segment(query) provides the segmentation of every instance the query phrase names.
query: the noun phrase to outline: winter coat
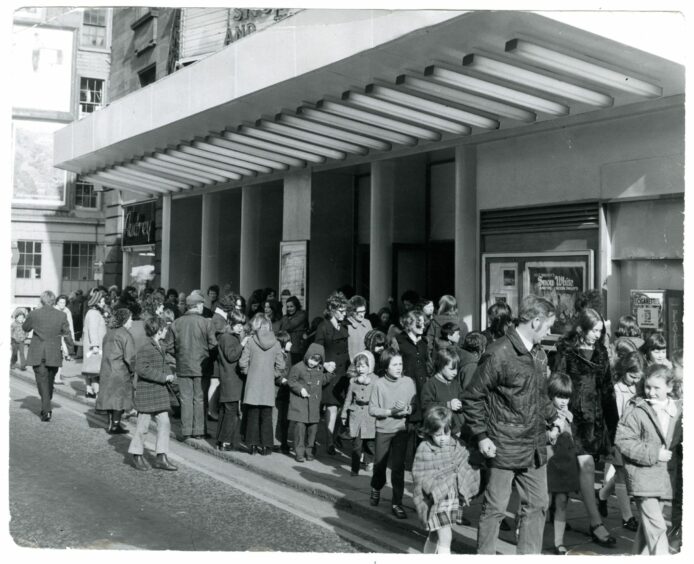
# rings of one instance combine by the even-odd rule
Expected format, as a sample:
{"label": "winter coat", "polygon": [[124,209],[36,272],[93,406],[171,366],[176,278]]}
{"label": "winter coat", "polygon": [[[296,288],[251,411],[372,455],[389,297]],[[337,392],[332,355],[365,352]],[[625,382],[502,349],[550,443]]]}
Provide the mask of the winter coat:
{"label": "winter coat", "polygon": [[342,419],[349,418],[349,430],[351,438],[371,439],[375,438],[375,418],[369,415],[368,411],[368,407],[375,380],[378,378],[374,373],[375,361],[374,356],[368,351],[361,352],[369,361],[369,372],[368,374],[369,382],[365,384],[358,381],[357,377],[351,378],[345,402],[343,405],[341,415]]}
{"label": "winter coat", "polygon": [[464,337],[466,332],[465,329],[466,325],[460,317],[456,314],[446,313],[448,314],[437,314],[433,316],[426,333],[431,337],[433,343],[441,337],[441,329],[444,324],[451,322],[458,324],[461,332],[461,342]]}
{"label": "winter coat", "polygon": [[[454,378],[451,382],[443,382],[434,376],[423,385],[421,393],[420,401],[422,412],[422,419],[430,408],[438,406],[450,408],[450,401],[453,399],[459,399],[462,393],[458,378]],[[462,430],[464,423],[464,418],[461,412],[452,412],[452,420],[451,433],[456,434]]]}
{"label": "winter coat", "polygon": [[219,402],[231,402],[240,401],[243,396],[243,391],[244,381],[241,377],[238,363],[241,357],[243,349],[237,335],[230,332],[223,332],[218,335],[218,346],[216,362],[216,372],[220,380],[220,389]]}
{"label": "winter coat", "polygon": [[[216,340],[227,329],[227,313],[218,308],[211,310],[209,319]],[[207,376],[211,376],[215,378],[219,378],[219,365],[217,362],[218,348],[216,347],[210,350],[210,355],[207,360],[203,363],[203,375]]]}
{"label": "winter coat", "polygon": [[159,345],[149,337],[147,342],[138,349],[135,364],[136,381],[134,401],[136,410],[141,413],[156,413],[170,410],[171,401],[168,389],[166,385],[166,376],[172,373],[166,361],[166,354],[163,346]]}
{"label": "winter coat", "polygon": [[291,352],[293,362],[298,358],[302,358],[304,351],[304,344],[303,335],[308,331],[308,318],[305,310],[297,310],[292,316],[286,315],[282,317],[280,324],[279,329],[285,331],[289,334],[292,345]]}
{"label": "winter coat", "polygon": [[134,341],[136,350],[140,350],[145,344],[149,342],[150,338],[146,334],[144,327],[144,319],[137,320],[133,320],[131,326],[128,330],[132,336]]}
{"label": "winter coat", "polygon": [[92,308],[88,310],[84,320],[83,326],[82,341],[83,350],[86,352],[92,347],[102,347],[102,342],[106,334],[106,324],[101,310],[97,308]]}
{"label": "winter coat", "polygon": [[547,357],[540,345],[535,345],[531,351],[527,350],[516,329],[511,329],[507,334],[490,345],[481,359],[472,381],[461,397],[465,419],[477,441],[488,437],[496,445],[496,456],[488,460],[488,464],[494,467],[509,469],[524,469],[545,464],[547,459],[545,427],[557,418],[557,412],[546,393],[546,379]]}
{"label": "winter coat", "polygon": [[[288,386],[290,391],[289,406],[287,420],[305,423],[318,423],[320,419],[320,408],[323,388],[328,385],[334,376],[325,372],[321,362],[315,368],[309,368],[307,362],[312,355],[317,354],[324,355],[323,347],[313,342],[306,351],[303,362],[295,364],[288,373]],[[301,396],[301,389],[306,390],[310,397],[305,398]]]}
{"label": "winter coat", "polygon": [[407,333],[404,332],[397,335],[392,342],[393,348],[397,348],[402,356],[403,364],[403,375],[410,377],[414,381],[416,388],[416,394],[417,408],[410,418],[410,422],[417,422],[421,421],[423,415],[420,402],[422,388],[429,377],[427,343],[425,339],[421,338],[416,344],[412,341]]}
{"label": "winter coat", "polygon": [[55,367],[62,367],[62,354],[61,349],[62,337],[69,345],[74,346],[70,335],[67,315],[51,306],[44,306],[33,310],[28,315],[22,326],[22,330],[26,332],[33,331],[32,337],[29,347],[26,364],[33,366],[39,366],[44,359],[46,366]]}
{"label": "winter coat", "polygon": [[[674,453],[682,440],[682,406],[680,401],[671,400],[670,406],[675,416],[671,417],[668,432],[664,435],[659,423],[657,414],[647,401],[640,397],[635,397],[629,403],[616,431],[615,442],[623,457],[628,494],[632,496],[666,499],[672,499],[673,487],[678,461]],[[658,457],[661,446],[674,452],[670,462],[658,462]]]}
{"label": "winter coat", "polygon": [[612,384],[610,365],[606,348],[599,342],[595,342],[594,349],[588,359],[583,355],[580,349],[561,340],[557,345],[557,353],[555,371],[566,373],[572,379],[572,393],[569,404],[569,409],[573,414],[572,433],[579,455],[588,454],[595,457],[608,452],[610,443],[604,412],[604,407],[610,400]]}
{"label": "winter coat", "polygon": [[451,500],[457,506],[458,497],[462,497],[468,505],[470,500],[478,494],[481,486],[480,469],[470,466],[468,449],[455,439],[451,439],[448,444],[440,447],[429,440],[422,441],[417,448],[412,468],[413,488],[413,499],[417,513],[422,522],[427,524],[432,516],[448,506]]}
{"label": "winter coat", "polygon": [[11,325],[11,338],[13,342],[19,343],[23,345],[26,338],[27,334],[22,328],[22,324],[17,321],[13,321]]}
{"label": "winter coat", "polygon": [[285,369],[285,361],[281,346],[271,331],[262,330],[249,338],[239,360],[239,368],[242,374],[246,374],[246,381],[243,400],[244,404],[259,406],[275,406],[275,378]]}
{"label": "winter coat", "polygon": [[123,327],[109,330],[103,340],[101,368],[99,376],[100,387],[96,403],[96,410],[130,410],[133,406],[133,379],[136,356],[135,344],[129,331]]}
{"label": "winter coat", "polygon": [[460,361],[458,372],[458,376],[462,390],[466,389],[472,381],[480,359],[479,355],[461,348],[458,349]]}
{"label": "winter coat", "polygon": [[214,333],[214,329],[210,321],[194,311],[189,311],[174,321],[170,328],[173,338],[176,361],[177,377],[201,377],[211,350],[218,345]]}
{"label": "winter coat", "polygon": [[366,350],[364,339],[367,333],[373,329],[369,320],[365,319],[360,323],[356,318],[348,317],[346,321],[349,336],[348,339],[348,352],[350,361],[352,361],[359,352]]}
{"label": "winter coat", "polygon": [[71,311],[66,307],[66,308],[62,310],[57,308],[57,306],[53,306],[60,311],[61,311],[66,314],[68,321],[70,333],[70,335],[74,343],[75,338],[73,320]]}
{"label": "winter coat", "polygon": [[[554,493],[566,493],[578,491],[580,487],[579,478],[579,468],[576,450],[571,431],[567,430],[559,434],[554,445],[550,444],[548,430],[548,452],[547,475],[548,491]],[[559,412],[559,416],[570,426],[573,416],[569,410]]]}
{"label": "winter coat", "polygon": [[327,405],[342,405],[349,383],[346,373],[349,362],[348,342],[349,336],[346,326],[342,323],[337,330],[329,319],[324,319],[317,328],[314,343],[322,345],[325,351],[325,362],[336,362],[336,367],[333,373],[334,377],[328,385],[323,389],[322,402]]}

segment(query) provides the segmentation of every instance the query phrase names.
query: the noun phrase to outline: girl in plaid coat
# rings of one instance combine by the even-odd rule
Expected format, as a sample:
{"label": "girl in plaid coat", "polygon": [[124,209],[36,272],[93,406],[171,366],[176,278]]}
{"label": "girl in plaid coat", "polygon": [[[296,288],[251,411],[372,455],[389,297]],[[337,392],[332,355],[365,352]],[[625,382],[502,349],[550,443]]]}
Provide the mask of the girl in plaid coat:
{"label": "girl in plaid coat", "polygon": [[450,554],[452,535],[451,525],[455,521],[460,510],[460,498],[467,505],[480,489],[480,471],[470,466],[468,450],[451,436],[451,411],[447,408],[436,405],[427,412],[422,423],[421,433],[424,438],[417,449],[412,470],[414,484],[413,497],[417,512],[429,533],[424,548],[423,553]]}

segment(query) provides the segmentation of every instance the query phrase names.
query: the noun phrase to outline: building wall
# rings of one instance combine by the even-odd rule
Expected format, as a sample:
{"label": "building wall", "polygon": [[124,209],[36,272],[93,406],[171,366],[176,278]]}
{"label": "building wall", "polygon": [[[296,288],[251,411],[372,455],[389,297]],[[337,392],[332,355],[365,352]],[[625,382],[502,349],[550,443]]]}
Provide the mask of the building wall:
{"label": "building wall", "polygon": [[222,287],[229,282],[233,290],[238,291],[239,286],[240,266],[241,215],[241,189],[236,189],[219,193],[220,221],[218,259],[218,280],[212,281]]}
{"label": "building wall", "polygon": [[172,201],[171,212],[171,221],[170,286],[188,294],[192,289],[200,288],[201,244],[202,212],[202,196],[196,196]]}

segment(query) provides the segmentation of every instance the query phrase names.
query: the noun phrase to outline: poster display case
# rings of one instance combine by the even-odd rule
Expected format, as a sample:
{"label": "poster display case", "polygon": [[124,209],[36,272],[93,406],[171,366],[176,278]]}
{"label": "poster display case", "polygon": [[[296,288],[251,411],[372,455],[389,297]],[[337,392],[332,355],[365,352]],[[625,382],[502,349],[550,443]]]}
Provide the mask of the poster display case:
{"label": "poster display case", "polygon": [[290,296],[294,296],[299,299],[302,309],[306,310],[307,304],[308,241],[304,240],[300,241],[282,241],[280,244],[280,266],[279,271],[280,275],[279,286],[280,293],[283,302]]}
{"label": "poster display case", "polygon": [[644,337],[656,331],[662,331],[666,338],[669,358],[675,351],[683,348],[683,292],[678,290],[661,289],[655,290],[649,290],[631,289],[630,294],[630,304],[631,314],[635,317]]}

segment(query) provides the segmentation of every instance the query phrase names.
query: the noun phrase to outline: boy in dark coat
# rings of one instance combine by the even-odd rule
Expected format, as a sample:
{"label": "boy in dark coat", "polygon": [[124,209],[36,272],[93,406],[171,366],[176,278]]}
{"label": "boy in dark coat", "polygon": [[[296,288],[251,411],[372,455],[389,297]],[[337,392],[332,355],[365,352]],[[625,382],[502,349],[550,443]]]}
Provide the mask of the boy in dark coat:
{"label": "boy in dark coat", "polygon": [[288,377],[288,384],[291,392],[289,404],[288,421],[295,421],[294,444],[297,462],[314,459],[313,450],[318,424],[320,420],[320,407],[323,387],[331,382],[332,376],[323,370],[324,350],[323,346],[313,342],[308,348],[305,354],[303,363],[298,363],[291,368]]}
{"label": "boy in dark coat", "polygon": [[227,315],[228,325],[217,335],[218,347],[215,370],[218,375],[220,383],[219,406],[219,421],[217,433],[217,449],[227,451],[240,448],[240,418],[241,408],[240,403],[243,396],[243,390],[244,382],[239,373],[238,365],[243,349],[240,339],[244,331],[245,315],[236,311],[230,311]]}

